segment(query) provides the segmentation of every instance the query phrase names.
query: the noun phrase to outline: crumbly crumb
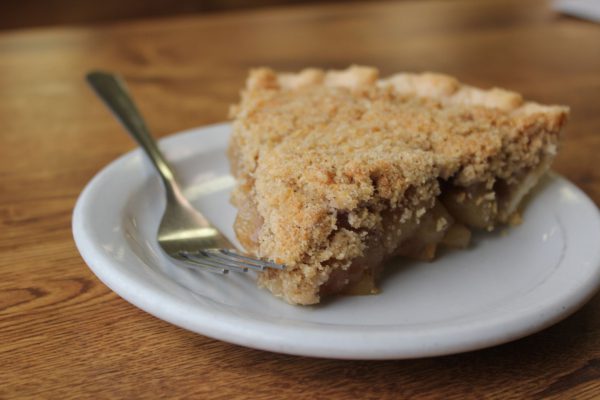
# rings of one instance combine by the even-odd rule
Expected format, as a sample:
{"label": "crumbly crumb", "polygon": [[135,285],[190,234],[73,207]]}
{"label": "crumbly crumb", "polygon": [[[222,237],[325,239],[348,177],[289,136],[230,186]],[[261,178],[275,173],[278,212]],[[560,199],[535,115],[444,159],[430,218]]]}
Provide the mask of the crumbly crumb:
{"label": "crumbly crumb", "polygon": [[523,222],[521,214],[519,212],[515,212],[509,216],[508,220],[508,224],[511,226],[517,226],[521,224]]}
{"label": "crumbly crumb", "polygon": [[560,127],[564,124],[568,109],[560,106],[546,106],[524,101],[519,94],[501,89],[484,90],[461,84],[454,78],[441,74],[399,74],[380,80],[376,68],[353,67],[342,71],[305,70],[298,73],[278,74],[266,67],[251,71],[241,102],[230,111],[235,119],[229,152],[233,172],[239,182],[233,195],[242,203],[249,198],[257,214],[256,240],[252,249],[257,255],[279,260],[288,266],[285,272],[269,271],[261,275],[260,283],[290,303],[309,304],[319,302],[319,288],[336,268],[349,268],[352,259],[364,253],[369,234],[381,228],[382,210],[401,209],[404,221],[424,215],[440,191],[439,179],[463,187],[503,179],[509,181],[516,173],[535,167],[543,158],[555,155]]}
{"label": "crumbly crumb", "polygon": [[447,220],[443,217],[442,217],[438,219],[436,223],[436,231],[439,232],[445,230],[448,226],[449,224]]}

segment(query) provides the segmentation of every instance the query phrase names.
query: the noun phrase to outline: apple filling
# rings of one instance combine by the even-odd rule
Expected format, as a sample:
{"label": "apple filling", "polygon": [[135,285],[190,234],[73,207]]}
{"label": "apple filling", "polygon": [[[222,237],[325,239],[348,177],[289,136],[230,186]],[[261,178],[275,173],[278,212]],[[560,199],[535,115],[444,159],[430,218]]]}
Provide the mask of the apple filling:
{"label": "apple filling", "polygon": [[492,230],[498,224],[510,223],[520,220],[518,213],[518,208],[522,201],[549,168],[550,160],[545,158],[540,164],[533,168],[526,169],[520,173],[514,175],[510,181],[498,179],[491,182],[474,184],[467,187],[461,187],[446,183],[442,183],[442,192],[440,199],[451,215],[460,223],[472,228]]}
{"label": "apple filling", "polygon": [[[320,287],[320,295],[324,296],[338,293],[353,294],[368,294],[377,293],[376,281],[386,260],[398,256],[430,261],[434,258],[439,245],[445,245],[449,247],[462,248],[468,245],[471,233],[464,225],[457,223],[441,202],[436,200],[430,209],[420,208],[407,219],[404,209],[381,210],[381,223],[377,230],[365,231],[365,247],[362,255],[347,261],[343,268],[332,268],[328,278]],[[258,238],[263,224],[263,220],[250,196],[237,195],[234,200],[238,211],[234,227],[239,241],[249,252],[255,252],[258,247]],[[347,216],[342,214],[338,218],[338,228],[353,229],[347,221]],[[324,265],[329,264],[325,260]]]}
{"label": "apple filling", "polygon": [[[496,180],[493,184],[481,183],[465,187],[456,186],[446,182],[441,182],[442,192],[431,207],[419,207],[407,217],[406,209],[401,208],[380,210],[380,223],[376,229],[363,230],[365,246],[362,255],[348,260],[330,260],[332,265],[328,277],[319,288],[319,296],[326,296],[339,293],[354,295],[374,294],[378,292],[376,284],[385,262],[391,258],[400,256],[423,261],[433,261],[439,247],[464,248],[468,246],[471,238],[471,229],[483,229],[492,230],[496,225],[512,221],[518,205],[526,194],[536,183],[546,169],[542,163],[537,168],[526,171],[510,184],[502,180]],[[234,228],[240,243],[250,252],[256,253],[259,245],[258,240],[263,222],[251,195],[238,193],[233,199],[238,211]],[[338,229],[346,229],[360,233],[361,229],[356,229],[349,223],[347,213],[340,212],[337,218]],[[322,264],[326,267],[329,262],[325,260]]]}

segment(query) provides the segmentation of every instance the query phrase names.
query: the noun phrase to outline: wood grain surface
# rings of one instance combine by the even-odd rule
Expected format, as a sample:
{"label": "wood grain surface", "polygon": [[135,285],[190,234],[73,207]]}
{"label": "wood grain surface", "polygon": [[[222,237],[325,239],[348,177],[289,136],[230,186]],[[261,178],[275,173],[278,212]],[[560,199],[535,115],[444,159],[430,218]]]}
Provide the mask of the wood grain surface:
{"label": "wood grain surface", "polygon": [[110,291],[87,268],[74,246],[70,229],[72,208],[81,189],[103,166],[135,146],[83,83],[84,72],[97,67],[123,73],[157,137],[188,128],[224,120],[230,103],[235,102],[248,68],[264,64],[280,69],[297,69],[307,66],[344,67],[352,63],[377,65],[384,74],[402,70],[449,72],[472,85],[509,87],[536,101],[571,105],[572,115],[555,168],[600,203],[600,26],[554,14],[545,1],[467,1],[460,0],[309,6],[205,16],[160,19],[84,27],[0,32],[0,365],[0,398],[194,398],[401,399],[518,399],[522,398],[591,399],[600,397],[600,299],[598,295],[573,316],[540,333],[512,343],[472,353],[428,359],[378,362],[321,360],[268,353],[219,342],[172,326],[135,308]]}

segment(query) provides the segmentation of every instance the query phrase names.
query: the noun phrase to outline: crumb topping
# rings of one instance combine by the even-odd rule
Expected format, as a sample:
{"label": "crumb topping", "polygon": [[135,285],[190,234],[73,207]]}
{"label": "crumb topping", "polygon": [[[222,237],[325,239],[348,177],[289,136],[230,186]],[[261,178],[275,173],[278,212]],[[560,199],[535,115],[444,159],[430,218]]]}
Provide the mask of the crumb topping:
{"label": "crumb topping", "polygon": [[[348,268],[351,259],[363,255],[366,235],[381,226],[381,210],[399,208],[419,218],[431,207],[440,190],[438,180],[447,180],[460,187],[487,182],[490,186],[497,179],[509,180],[520,171],[532,168],[544,158],[555,153],[560,128],[565,121],[569,109],[559,106],[546,106],[524,101],[519,94],[498,88],[483,90],[460,84],[455,78],[440,74],[398,74],[380,80],[376,68],[352,67],[342,71],[304,70],[298,73],[278,74],[267,68],[252,70],[239,105],[232,108],[233,132],[229,150],[233,171],[239,181],[233,197],[250,197],[262,221],[257,240],[256,252],[289,266],[283,275],[271,270],[260,279],[271,290],[292,302],[305,304],[318,301],[318,288],[335,268]],[[437,228],[442,229],[448,221],[440,219]]]}

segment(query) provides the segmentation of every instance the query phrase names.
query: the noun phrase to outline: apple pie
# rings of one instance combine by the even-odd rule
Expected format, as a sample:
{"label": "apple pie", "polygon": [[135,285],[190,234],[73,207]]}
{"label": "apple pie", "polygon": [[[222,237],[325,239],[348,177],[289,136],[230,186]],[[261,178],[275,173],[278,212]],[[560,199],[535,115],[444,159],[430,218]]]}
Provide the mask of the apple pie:
{"label": "apple pie", "polygon": [[267,270],[259,276],[259,284],[291,304],[316,304],[326,296],[338,293],[372,292],[385,260],[397,256],[431,260],[440,245],[462,247],[467,246],[472,229],[492,229],[517,219],[519,203],[548,168],[557,151],[560,131],[568,116],[568,108],[527,102],[517,93],[497,88],[484,90],[462,84],[452,77],[434,73],[401,73],[382,79],[375,68],[354,66],[344,70],[306,69],[298,73],[277,73],[267,67],[251,71],[239,104],[232,107],[233,131],[228,151],[232,172],[238,181],[231,198],[238,211],[234,228],[239,240],[249,253],[285,264],[286,270]]}

